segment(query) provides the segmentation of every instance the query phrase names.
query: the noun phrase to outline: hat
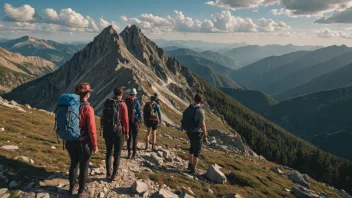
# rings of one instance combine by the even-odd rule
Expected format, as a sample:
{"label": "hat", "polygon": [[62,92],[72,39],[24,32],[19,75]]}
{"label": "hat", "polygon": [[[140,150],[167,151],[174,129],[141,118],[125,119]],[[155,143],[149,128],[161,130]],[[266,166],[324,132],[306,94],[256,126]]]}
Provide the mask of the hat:
{"label": "hat", "polygon": [[134,88],[130,90],[130,94],[132,95],[136,95],[137,93],[136,89]]}
{"label": "hat", "polygon": [[158,95],[159,94],[155,93],[154,94],[155,99],[158,99]]}

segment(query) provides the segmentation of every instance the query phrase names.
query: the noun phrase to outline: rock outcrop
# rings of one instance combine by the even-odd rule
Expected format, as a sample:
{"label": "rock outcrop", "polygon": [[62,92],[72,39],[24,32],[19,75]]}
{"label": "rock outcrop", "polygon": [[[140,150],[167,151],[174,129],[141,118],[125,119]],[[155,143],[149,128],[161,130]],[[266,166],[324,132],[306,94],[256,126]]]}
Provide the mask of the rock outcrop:
{"label": "rock outcrop", "polygon": [[289,175],[289,177],[290,179],[295,182],[300,184],[305,187],[309,188],[310,186],[310,184],[307,177],[303,177],[305,176],[296,171],[295,171],[293,172]]}
{"label": "rock outcrop", "polygon": [[217,184],[225,184],[227,181],[227,179],[224,173],[220,171],[220,169],[221,167],[216,164],[211,166],[210,166],[207,171],[206,175],[209,180]]}

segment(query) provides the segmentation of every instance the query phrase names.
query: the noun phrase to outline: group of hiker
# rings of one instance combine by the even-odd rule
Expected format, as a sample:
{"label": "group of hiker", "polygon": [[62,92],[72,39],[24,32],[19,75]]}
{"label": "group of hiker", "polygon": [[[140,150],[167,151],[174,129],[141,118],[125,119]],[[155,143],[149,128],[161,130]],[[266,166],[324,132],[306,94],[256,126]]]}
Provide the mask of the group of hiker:
{"label": "group of hiker", "polygon": [[[151,151],[156,153],[156,135],[158,127],[162,124],[160,107],[158,96],[156,93],[150,97],[150,101],[145,104],[142,113],[141,104],[137,97],[137,91],[135,88],[131,89],[128,96],[123,99],[124,95],[124,88],[115,88],[113,91],[114,95],[112,98],[108,98],[104,103],[101,119],[101,127],[106,148],[106,178],[111,181],[118,181],[118,171],[121,155],[121,151],[126,141],[127,143],[128,159],[133,159],[138,157],[137,147],[139,127],[140,129],[143,122],[147,129],[147,133],[145,139],[145,149],[149,150],[149,145],[151,142]],[[94,108],[89,104],[88,100],[93,91],[89,83],[79,83],[76,87],[75,94],[62,94],[57,101],[57,107],[55,111],[56,119],[56,130],[58,137],[64,140],[64,146],[68,151],[71,161],[69,172],[69,179],[70,187],[68,193],[71,195],[78,190],[78,197],[90,197],[85,190],[88,174],[88,168],[91,156],[99,151],[98,147],[96,126]],[[189,159],[188,170],[195,175],[202,143],[207,141],[205,118],[201,105],[203,99],[200,94],[196,94],[194,98],[194,102],[184,111],[181,123],[182,130],[186,132],[191,144],[189,151]],[[80,171],[77,184],[77,177],[78,167]],[[111,168],[112,155],[114,158]],[[150,134],[152,138],[150,143]]]}

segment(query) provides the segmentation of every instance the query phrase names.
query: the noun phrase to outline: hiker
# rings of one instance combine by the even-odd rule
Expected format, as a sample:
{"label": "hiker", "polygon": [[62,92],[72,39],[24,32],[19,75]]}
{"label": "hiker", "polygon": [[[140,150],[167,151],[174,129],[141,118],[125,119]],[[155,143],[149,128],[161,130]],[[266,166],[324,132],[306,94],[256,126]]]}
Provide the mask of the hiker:
{"label": "hiker", "polygon": [[[66,148],[69,154],[71,162],[69,172],[69,183],[70,185],[68,194],[72,195],[78,189],[78,196],[81,198],[89,197],[88,193],[84,191],[85,189],[88,177],[88,167],[92,152],[94,154],[98,152],[98,147],[96,129],[94,109],[89,105],[88,100],[92,91],[91,87],[89,83],[81,83],[76,86],[75,93],[77,94],[64,94],[59,97],[58,101],[58,105],[55,111],[56,119],[57,134],[64,140]],[[78,166],[80,171],[79,176],[79,185],[76,184]]]}
{"label": "hiker", "polygon": [[200,94],[196,94],[194,98],[194,104],[191,104],[183,113],[182,122],[181,120],[182,125],[182,129],[186,132],[190,140],[189,159],[188,169],[192,174],[196,174],[196,169],[198,162],[198,160],[202,145],[202,141],[207,143],[207,135],[204,112],[200,106],[203,100],[202,96]]}
{"label": "hiker", "polygon": [[147,133],[145,141],[146,141],[146,148],[144,149],[148,150],[149,148],[149,136],[152,131],[152,138],[153,136],[152,145],[152,151],[156,151],[155,147],[156,141],[156,134],[158,126],[162,123],[161,118],[160,106],[156,102],[158,98],[154,96],[151,96],[150,101],[146,103],[143,110],[144,122],[144,123],[147,128]]}
{"label": "hiker", "polygon": [[[126,104],[122,99],[123,93],[123,88],[114,88],[114,97],[105,101],[104,106],[103,113],[101,119],[101,124],[103,128],[103,136],[105,140],[106,148],[106,168],[107,174],[106,178],[111,181],[115,181],[118,180],[118,170],[120,162],[121,151],[125,141],[129,140],[128,130],[129,132],[128,111]],[[112,153],[114,157],[112,172],[111,171],[111,161]],[[111,152],[114,150],[114,153]]]}
{"label": "hiker", "polygon": [[141,107],[140,103],[136,96],[137,92],[135,88],[131,89],[130,94],[125,100],[126,106],[127,104],[129,119],[129,137],[130,137],[127,142],[128,158],[129,159],[131,159],[131,141],[133,141],[132,150],[133,150],[132,157],[133,158],[135,158],[137,154],[138,155],[136,150],[137,145],[138,131],[141,125],[142,118]]}

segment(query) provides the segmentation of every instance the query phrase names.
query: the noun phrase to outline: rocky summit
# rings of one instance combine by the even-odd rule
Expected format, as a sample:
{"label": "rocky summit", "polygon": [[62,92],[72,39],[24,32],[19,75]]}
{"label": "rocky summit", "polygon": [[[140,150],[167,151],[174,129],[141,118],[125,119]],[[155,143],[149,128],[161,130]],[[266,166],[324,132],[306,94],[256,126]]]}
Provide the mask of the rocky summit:
{"label": "rocky summit", "polygon": [[[34,82],[30,82],[16,89],[3,97],[7,99],[15,99],[22,104],[28,104],[35,107],[49,110],[53,110],[58,96],[62,93],[69,92],[73,92],[75,85],[79,82],[86,81],[90,83],[95,91],[91,97],[91,103],[95,110],[99,112],[105,99],[112,96],[112,90],[116,87],[126,87],[127,92],[129,88],[137,88],[140,97],[155,93],[159,93],[161,102],[169,105],[171,100],[175,102],[176,106],[186,106],[188,103],[186,99],[190,99],[192,94],[191,90],[197,86],[197,83],[191,72],[180,64],[173,58],[169,58],[164,51],[146,37],[137,26],[129,26],[119,34],[110,26],[102,31],[97,37],[82,50],[74,55],[71,60],[54,72],[39,79]],[[180,114],[181,113],[172,106],[169,107],[175,113]],[[165,121],[169,120],[166,115]]]}

